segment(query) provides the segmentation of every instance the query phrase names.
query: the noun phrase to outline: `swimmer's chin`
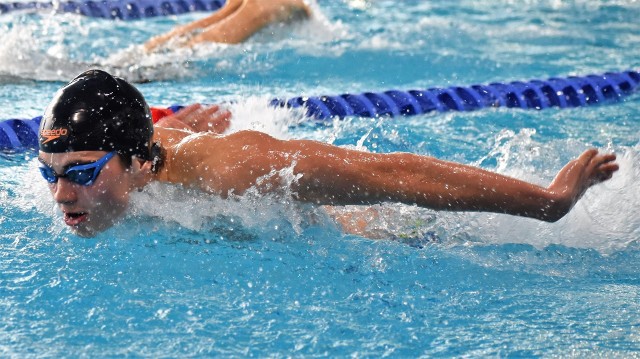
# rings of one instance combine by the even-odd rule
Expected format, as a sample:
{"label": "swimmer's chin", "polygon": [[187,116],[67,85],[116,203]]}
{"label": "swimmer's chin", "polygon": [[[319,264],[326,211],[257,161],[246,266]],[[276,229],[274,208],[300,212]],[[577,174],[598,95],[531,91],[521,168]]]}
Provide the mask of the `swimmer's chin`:
{"label": "swimmer's chin", "polygon": [[112,227],[113,226],[103,226],[99,228],[94,228],[89,226],[83,225],[81,226],[71,226],[70,229],[73,234],[84,238],[92,238]]}
{"label": "swimmer's chin", "polygon": [[92,238],[96,236],[100,233],[100,231],[86,230],[72,227],[71,229],[72,233],[80,237],[87,238]]}
{"label": "swimmer's chin", "polygon": [[77,225],[73,226],[69,226],[70,231],[75,235],[85,238],[93,238],[115,226],[117,226],[123,219],[122,217],[118,217],[118,218],[108,223],[103,223],[97,226],[93,226],[94,222],[93,224],[89,219],[87,222]]}

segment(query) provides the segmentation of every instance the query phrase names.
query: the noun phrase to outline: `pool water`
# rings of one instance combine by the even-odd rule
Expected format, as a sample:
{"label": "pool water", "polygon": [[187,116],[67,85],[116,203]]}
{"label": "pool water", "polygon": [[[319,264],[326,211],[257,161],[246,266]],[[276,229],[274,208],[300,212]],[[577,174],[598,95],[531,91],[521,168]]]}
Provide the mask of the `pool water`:
{"label": "pool water", "polygon": [[[301,112],[267,107],[272,98],[451,86],[620,71],[640,68],[640,3],[631,1],[518,2],[514,1],[320,1],[312,4],[317,17],[303,24],[270,28],[239,46],[212,45],[145,56],[134,46],[173,26],[203,16],[196,14],[123,22],[60,14],[21,12],[0,15],[0,119],[38,117],[58,87],[94,63],[136,82],[151,105],[224,103],[234,112],[232,130],[259,129],[279,138],[307,138],[374,152],[407,151],[475,165],[546,186],[562,165],[590,146],[618,153],[621,169],[610,182],[591,188],[568,216],[553,224],[496,214],[439,212],[391,203],[373,207],[381,215],[369,228],[378,241],[343,232],[323,208],[295,202],[285,194],[263,197],[251,193],[234,200],[224,200],[172,186],[152,185],[134,196],[131,210],[122,223],[93,239],[77,238],[66,229],[42,179],[37,174],[34,152],[0,154],[0,357],[383,357],[634,357],[640,355],[640,96],[636,94],[618,103],[593,107],[536,111],[498,109],[397,118],[350,118],[321,125],[304,119]],[[362,211],[356,206],[336,209],[341,213]]]}

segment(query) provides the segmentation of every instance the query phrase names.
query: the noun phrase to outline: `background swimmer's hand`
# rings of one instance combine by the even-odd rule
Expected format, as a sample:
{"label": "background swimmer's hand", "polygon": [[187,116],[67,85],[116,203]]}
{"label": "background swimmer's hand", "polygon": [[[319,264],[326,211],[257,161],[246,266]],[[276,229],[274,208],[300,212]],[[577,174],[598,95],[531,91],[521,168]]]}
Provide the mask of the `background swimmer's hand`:
{"label": "background swimmer's hand", "polygon": [[230,124],[231,113],[226,110],[221,110],[219,105],[204,106],[200,104],[194,104],[184,108],[176,113],[162,118],[154,125],[157,127],[170,128],[190,131],[193,132],[209,132],[217,134],[222,134],[229,128]]}
{"label": "background swimmer's hand", "polygon": [[594,148],[586,151],[580,156],[563,167],[548,188],[553,195],[555,204],[550,209],[549,213],[551,221],[559,219],[569,212],[575,204],[591,186],[609,180],[619,168],[619,164],[615,163],[616,156],[613,154],[600,154]]}
{"label": "background swimmer's hand", "polygon": [[166,44],[172,39],[183,35],[179,31],[174,31],[168,33],[156,36],[147,41],[143,46],[144,50],[147,52],[151,52],[155,50],[161,46]]}

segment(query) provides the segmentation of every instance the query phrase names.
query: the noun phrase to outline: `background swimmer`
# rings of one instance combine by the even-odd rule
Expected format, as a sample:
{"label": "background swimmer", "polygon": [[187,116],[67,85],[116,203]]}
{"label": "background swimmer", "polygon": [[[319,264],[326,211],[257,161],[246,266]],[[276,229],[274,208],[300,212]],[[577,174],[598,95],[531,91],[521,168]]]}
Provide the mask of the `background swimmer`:
{"label": "background swimmer", "polygon": [[[173,183],[224,197],[242,196],[246,190],[255,187],[264,192],[276,191],[281,185],[280,170],[292,169],[297,181],[291,185],[296,200],[319,204],[340,205],[397,202],[440,210],[459,211],[487,211],[529,217],[552,222],[567,214],[588,188],[595,184],[608,180],[618,168],[613,154],[599,154],[597,150],[589,150],[563,167],[550,185],[546,188],[478,168],[407,153],[376,154],[351,150],[310,140],[278,140],[260,132],[244,131],[224,136],[211,132],[195,132],[159,126],[153,128],[149,109],[142,95],[129,83],[99,70],[88,70],[61,89],[47,108],[41,123],[40,134],[66,128],[67,135],[54,138],[40,137],[40,171],[49,184],[52,195],[62,212],[65,223],[81,236],[91,236],[113,225],[126,211],[130,192],[154,181]],[[206,111],[196,108],[191,111],[165,120],[165,126],[184,124],[185,128],[205,123],[196,117],[206,118]],[[228,120],[228,113],[209,110],[223,123]]]}
{"label": "background swimmer", "polygon": [[177,41],[180,46],[193,46],[199,43],[207,42],[226,43],[233,44],[242,42],[261,29],[270,24],[278,22],[287,22],[311,16],[311,11],[302,0],[271,0],[267,1],[251,0],[228,0],[223,7],[211,15],[204,18],[176,28],[167,33],[154,37],[144,44],[145,50],[152,51],[170,42]]}

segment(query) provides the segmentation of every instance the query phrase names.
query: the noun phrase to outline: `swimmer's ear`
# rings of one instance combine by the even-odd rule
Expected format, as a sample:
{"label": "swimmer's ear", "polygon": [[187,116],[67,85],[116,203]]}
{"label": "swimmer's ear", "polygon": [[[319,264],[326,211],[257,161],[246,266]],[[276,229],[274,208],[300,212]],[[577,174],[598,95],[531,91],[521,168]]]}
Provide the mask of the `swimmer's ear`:
{"label": "swimmer's ear", "polygon": [[143,160],[133,156],[130,171],[132,179],[132,188],[140,189],[150,182],[152,181],[153,174],[152,171],[152,161]]}

